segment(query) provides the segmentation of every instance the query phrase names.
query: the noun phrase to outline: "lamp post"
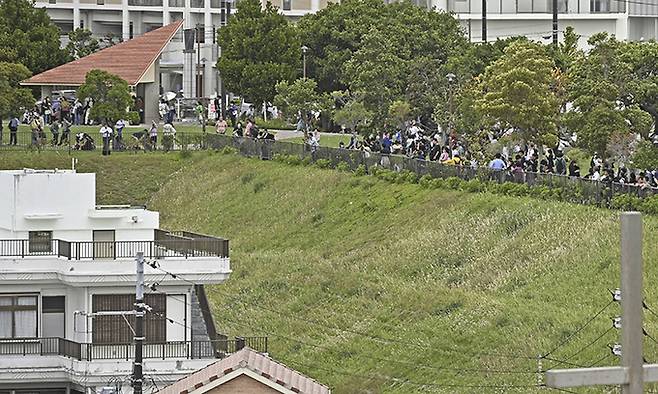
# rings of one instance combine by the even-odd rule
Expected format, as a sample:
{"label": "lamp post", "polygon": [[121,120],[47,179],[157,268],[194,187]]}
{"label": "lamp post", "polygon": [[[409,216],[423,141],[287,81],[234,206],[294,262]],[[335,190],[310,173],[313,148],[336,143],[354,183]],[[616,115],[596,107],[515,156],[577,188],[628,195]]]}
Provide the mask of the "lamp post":
{"label": "lamp post", "polygon": [[306,54],[309,49],[307,46],[303,45],[301,48],[303,56],[303,79],[306,79]]}
{"label": "lamp post", "polygon": [[442,130],[442,141],[444,145],[447,143],[447,138],[449,134],[453,131],[454,127],[454,120],[453,97],[453,86],[457,79],[456,75],[453,73],[449,73],[445,76],[448,83],[448,109],[449,113],[448,126],[448,134],[447,136],[445,130]]}

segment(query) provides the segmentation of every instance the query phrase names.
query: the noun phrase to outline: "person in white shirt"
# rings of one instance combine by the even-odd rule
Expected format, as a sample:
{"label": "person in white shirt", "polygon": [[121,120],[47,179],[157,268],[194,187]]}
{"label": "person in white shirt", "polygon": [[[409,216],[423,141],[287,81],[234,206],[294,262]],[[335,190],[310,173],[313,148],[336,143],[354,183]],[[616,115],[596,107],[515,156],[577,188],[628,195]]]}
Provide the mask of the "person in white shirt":
{"label": "person in white shirt", "polygon": [[110,155],[110,141],[113,131],[111,127],[109,127],[107,123],[104,123],[100,130],[100,134],[102,138],[103,142],[103,148],[102,155],[107,156],[105,155]]}
{"label": "person in white shirt", "polygon": [[115,125],[115,129],[117,134],[117,139],[120,141],[122,141],[122,132],[126,125],[124,120],[122,119],[118,119]]}

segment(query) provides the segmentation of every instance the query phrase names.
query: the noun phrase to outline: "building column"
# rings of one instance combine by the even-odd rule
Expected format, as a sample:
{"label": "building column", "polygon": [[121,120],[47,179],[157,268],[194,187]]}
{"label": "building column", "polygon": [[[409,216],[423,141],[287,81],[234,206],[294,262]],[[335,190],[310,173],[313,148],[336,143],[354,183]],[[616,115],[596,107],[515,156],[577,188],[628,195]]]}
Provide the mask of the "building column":
{"label": "building column", "polygon": [[169,10],[169,0],[163,0],[163,11],[162,22],[163,26],[165,26],[171,23],[171,16]]}
{"label": "building column", "polygon": [[[184,53],[183,72],[183,93],[184,97],[196,97],[195,75],[196,55],[194,51],[190,53]],[[184,22],[184,30],[189,29],[194,27],[191,18],[190,7],[191,9],[191,4],[190,0],[185,0],[185,6],[183,14]]]}
{"label": "building column", "polygon": [[203,93],[204,97],[209,97],[217,91],[214,83],[216,77],[213,66],[217,60],[213,58],[214,48],[216,44],[212,43],[216,40],[213,36],[213,23],[211,9],[211,0],[204,0],[204,30],[205,44],[203,44],[203,49],[201,56],[206,59],[203,69]]}
{"label": "building column", "polygon": [[80,26],[80,19],[81,21],[80,14],[80,1],[78,0],[74,0],[73,3],[73,30],[77,30]]}
{"label": "building column", "polygon": [[159,65],[160,59],[159,57],[154,64],[155,69],[154,72],[155,78],[154,82],[144,84],[144,95],[143,99],[144,103],[144,121],[148,126],[154,119],[157,123],[159,120],[159,98],[160,94],[159,90],[160,82],[160,69]]}
{"label": "building column", "polygon": [[628,18],[628,14],[620,14],[617,18],[615,26],[615,35],[618,40],[623,41],[629,39]]}
{"label": "building column", "polygon": [[122,37],[123,41],[128,41],[130,38],[130,24],[128,6],[128,0],[122,0]]}

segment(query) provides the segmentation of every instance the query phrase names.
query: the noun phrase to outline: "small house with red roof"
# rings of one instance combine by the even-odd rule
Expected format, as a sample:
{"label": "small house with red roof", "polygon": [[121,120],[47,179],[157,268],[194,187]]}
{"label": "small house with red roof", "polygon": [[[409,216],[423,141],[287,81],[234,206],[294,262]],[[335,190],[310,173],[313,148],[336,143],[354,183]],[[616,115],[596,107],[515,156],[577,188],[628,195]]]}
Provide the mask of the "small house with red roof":
{"label": "small house with red roof", "polygon": [[20,83],[25,86],[40,86],[42,90],[42,97],[50,96],[52,91],[57,90],[76,89],[85,82],[86,73],[94,69],[100,69],[116,75],[127,81],[135,93],[144,102],[144,121],[148,123],[154,119],[158,119],[158,104],[160,92],[160,59],[163,52],[183,25],[184,21],[180,20],[170,24],[151,31],[140,36],[104,49],[89,55],[35,75]]}

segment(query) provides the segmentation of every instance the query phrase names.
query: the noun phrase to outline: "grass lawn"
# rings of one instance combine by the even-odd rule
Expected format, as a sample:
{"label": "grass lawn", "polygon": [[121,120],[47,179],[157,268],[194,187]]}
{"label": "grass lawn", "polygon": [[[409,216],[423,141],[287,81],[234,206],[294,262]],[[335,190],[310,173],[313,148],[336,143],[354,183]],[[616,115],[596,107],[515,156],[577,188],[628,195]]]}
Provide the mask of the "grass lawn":
{"label": "grass lawn", "polygon": [[[545,392],[535,387],[471,387],[477,385],[536,385],[538,363],[532,358],[557,346],[611,300],[608,291],[619,286],[619,213],[594,207],[522,198],[424,188],[416,184],[392,184],[372,177],[207,152],[197,152],[191,156],[157,153],[99,155],[77,152],[80,171],[97,171],[99,203],[146,202],[161,213],[162,228],[179,228],[230,238],[232,275],[225,284],[208,287],[219,331],[232,335],[268,335],[272,357],[332,387],[335,393],[472,393]],[[618,365],[606,345],[620,341],[617,330],[607,331],[620,308],[613,304],[551,356],[578,364]],[[645,297],[650,307],[658,309],[658,217],[645,217]],[[32,153],[0,152],[0,168],[43,167],[69,167],[71,158],[56,152]],[[647,340],[644,357],[651,362],[658,360],[658,345]],[[658,331],[658,320],[646,314],[645,330],[654,337]],[[557,363],[544,360],[542,368],[558,367]],[[613,392],[614,388],[601,388],[584,392]]]}

